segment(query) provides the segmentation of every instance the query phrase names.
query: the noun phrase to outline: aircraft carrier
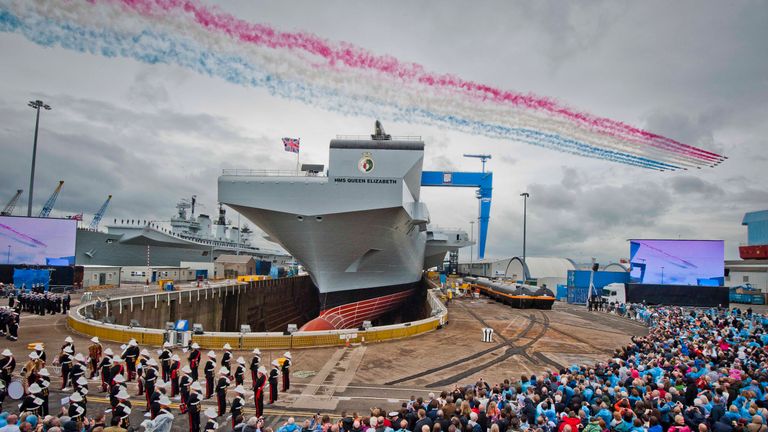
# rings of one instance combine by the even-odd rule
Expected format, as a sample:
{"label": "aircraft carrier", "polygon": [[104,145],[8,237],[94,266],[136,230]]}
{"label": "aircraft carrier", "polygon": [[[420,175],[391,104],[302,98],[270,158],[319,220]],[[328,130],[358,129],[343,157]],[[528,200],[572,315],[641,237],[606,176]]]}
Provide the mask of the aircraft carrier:
{"label": "aircraft carrier", "polygon": [[[220,207],[218,218],[214,221],[206,214],[194,215],[195,197],[179,201],[176,206],[178,212],[168,221],[114,218],[106,226],[106,232],[82,228],[77,229],[75,258],[78,265],[98,265],[143,266],[148,262],[154,266],[177,266],[182,262],[213,262],[219,255],[226,254],[252,255],[258,259],[268,260],[277,265],[285,265],[292,262],[292,258],[279,246],[264,239],[255,238],[252,231],[247,226],[243,227],[234,226],[227,221],[225,208]],[[169,228],[165,222],[170,222]]]}
{"label": "aircraft carrier", "polygon": [[234,209],[255,224],[303,265],[320,292],[320,316],[303,326],[304,331],[359,327],[364,320],[372,320],[396,308],[421,286],[423,268],[442,262],[446,252],[469,244],[466,233],[456,229],[444,234],[428,229],[430,218],[427,206],[420,199],[424,143],[419,137],[394,138],[385,134],[377,121],[376,133],[368,137],[338,137],[330,142],[329,168],[325,173],[322,167],[309,168],[305,173],[259,170],[225,170],[218,183],[219,201]]}

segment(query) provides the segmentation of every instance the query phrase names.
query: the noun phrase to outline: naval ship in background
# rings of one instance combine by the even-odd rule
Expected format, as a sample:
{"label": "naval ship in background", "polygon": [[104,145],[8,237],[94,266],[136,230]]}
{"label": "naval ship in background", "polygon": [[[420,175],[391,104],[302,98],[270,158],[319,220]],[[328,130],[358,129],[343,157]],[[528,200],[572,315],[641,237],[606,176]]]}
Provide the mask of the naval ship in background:
{"label": "naval ship in background", "polygon": [[[218,218],[213,222],[208,214],[195,215],[196,197],[185,199],[176,204],[177,214],[168,221],[157,221],[138,219],[124,219],[114,218],[112,223],[106,225],[106,232],[78,227],[76,239],[76,263],[82,265],[146,266],[149,259],[151,266],[179,266],[181,262],[212,262],[219,256],[225,254],[251,255],[260,260],[266,260],[278,265],[288,265],[293,260],[280,246],[266,240],[253,237],[254,232],[247,226],[241,228],[228,222],[226,218],[226,211],[220,204]],[[189,217],[186,210],[191,210]],[[165,224],[169,222],[170,229]]]}
{"label": "naval ship in background", "polygon": [[323,175],[323,165],[303,165],[304,175],[282,171],[224,170],[218,181],[219,201],[230,207],[255,224],[303,265],[319,291],[320,315],[303,326],[301,330],[323,330],[359,327],[365,320],[372,320],[396,308],[420,288],[423,269],[441,264],[447,252],[471,244],[462,230],[428,230],[430,219],[427,207],[420,199],[424,144],[420,137],[393,138],[385,133],[377,121],[375,135],[359,137],[338,137],[330,142],[328,171]]}

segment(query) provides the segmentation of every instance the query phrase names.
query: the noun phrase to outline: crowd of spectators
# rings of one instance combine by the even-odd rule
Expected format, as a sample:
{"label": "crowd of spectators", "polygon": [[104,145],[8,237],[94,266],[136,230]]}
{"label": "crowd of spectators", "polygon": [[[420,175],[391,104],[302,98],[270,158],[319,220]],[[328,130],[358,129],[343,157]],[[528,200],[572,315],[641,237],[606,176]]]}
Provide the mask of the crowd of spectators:
{"label": "crowd of spectators", "polygon": [[[617,349],[612,357],[596,364],[571,366],[565,369],[491,383],[482,380],[422,397],[413,397],[399,407],[373,408],[370,413],[341,413],[340,419],[317,415],[300,423],[291,418],[275,427],[277,432],[648,432],[768,432],[768,317],[735,309],[684,309],[676,307],[647,307],[643,305],[625,305],[610,312],[650,325],[648,336],[631,338],[631,343]],[[76,423],[64,415],[41,418],[23,414],[19,417],[5,412],[0,417],[0,432],[33,431],[56,432],[114,432],[124,430],[107,424],[103,415]],[[261,417],[245,417],[231,422],[215,423],[216,429],[243,432],[272,432]],[[160,430],[146,422],[136,430]],[[202,429],[210,430],[211,421]],[[601,319],[598,311],[594,319]]]}

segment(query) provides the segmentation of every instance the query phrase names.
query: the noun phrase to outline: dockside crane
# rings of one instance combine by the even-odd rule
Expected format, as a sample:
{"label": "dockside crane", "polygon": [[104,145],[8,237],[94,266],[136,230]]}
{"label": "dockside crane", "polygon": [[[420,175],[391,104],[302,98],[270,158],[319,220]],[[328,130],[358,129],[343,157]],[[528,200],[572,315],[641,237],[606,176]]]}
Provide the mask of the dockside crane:
{"label": "dockside crane", "polygon": [[109,195],[107,199],[100,208],[94,216],[93,220],[89,226],[89,229],[94,231],[98,229],[98,226],[105,213],[108,206],[111,200],[112,196],[113,195]]}
{"label": "dockside crane", "polygon": [[478,220],[479,224],[478,247],[478,258],[483,259],[485,252],[489,221],[492,196],[493,173],[485,171],[485,164],[488,159],[491,159],[491,155],[477,155],[465,154],[464,157],[480,158],[483,164],[482,172],[461,172],[439,171],[422,171],[421,186],[440,187],[470,187],[477,188],[476,195],[479,201],[479,211]]}
{"label": "dockside crane", "polygon": [[50,214],[55,204],[57,198],[63,186],[64,182],[63,180],[60,180],[58,185],[52,194],[46,202],[40,213],[38,217],[47,218]]}
{"label": "dockside crane", "polygon": [[11,216],[13,212],[21,194],[23,193],[23,189],[18,189],[16,193],[6,205],[0,214],[0,215],[5,216]]}

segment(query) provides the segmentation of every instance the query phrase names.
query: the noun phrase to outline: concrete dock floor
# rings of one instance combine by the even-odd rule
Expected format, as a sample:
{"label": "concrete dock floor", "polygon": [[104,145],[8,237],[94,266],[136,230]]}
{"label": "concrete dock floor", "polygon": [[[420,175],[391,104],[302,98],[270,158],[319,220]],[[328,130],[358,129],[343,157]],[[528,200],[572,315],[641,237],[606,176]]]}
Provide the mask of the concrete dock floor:
{"label": "concrete dock floor", "polygon": [[[367,414],[370,408],[376,406],[391,410],[397,408],[412,395],[423,396],[429,392],[452,388],[454,384],[471,384],[481,377],[492,383],[508,378],[516,381],[522,375],[539,374],[546,370],[560,369],[574,363],[592,362],[609,358],[615,349],[628,343],[632,335],[646,335],[647,329],[639,323],[603,313],[588,312],[585,307],[556,302],[552,311],[514,309],[485,298],[475,299],[455,299],[449,306],[449,322],[443,329],[408,339],[338,348],[323,348],[294,350],[290,390],[267,410],[268,424],[278,425],[288,416],[294,414],[299,418],[319,412],[339,415],[343,410]],[[28,353],[26,346],[32,342],[45,342],[49,361],[57,355],[65,337],[71,334],[75,340],[76,351],[87,353],[88,338],[68,330],[64,315],[40,317],[24,313],[21,318],[20,339],[15,342],[0,340],[0,346],[11,348],[20,364],[17,368],[17,375]],[[108,408],[105,397],[93,380],[89,397],[89,415],[97,409]],[[58,411],[58,400],[68,395],[58,391],[60,379],[52,375],[51,410]],[[282,355],[283,351],[262,350],[263,365]],[[493,343],[483,342],[481,330],[486,326],[494,329]],[[134,409],[132,424],[138,425],[143,418],[143,409]],[[113,296],[133,293],[135,289],[120,289],[109,293]],[[178,426],[186,427],[186,416],[177,415]],[[241,355],[249,362],[250,352],[234,352],[234,359]],[[116,352],[120,352],[119,343],[104,342]],[[139,406],[144,397],[134,397],[134,405]],[[135,383],[129,387],[131,394],[136,394]],[[4,406],[8,407],[15,402],[7,398]],[[215,405],[215,399],[208,399],[204,404]],[[185,355],[178,350],[184,364]],[[245,382],[250,387],[250,374]]]}

